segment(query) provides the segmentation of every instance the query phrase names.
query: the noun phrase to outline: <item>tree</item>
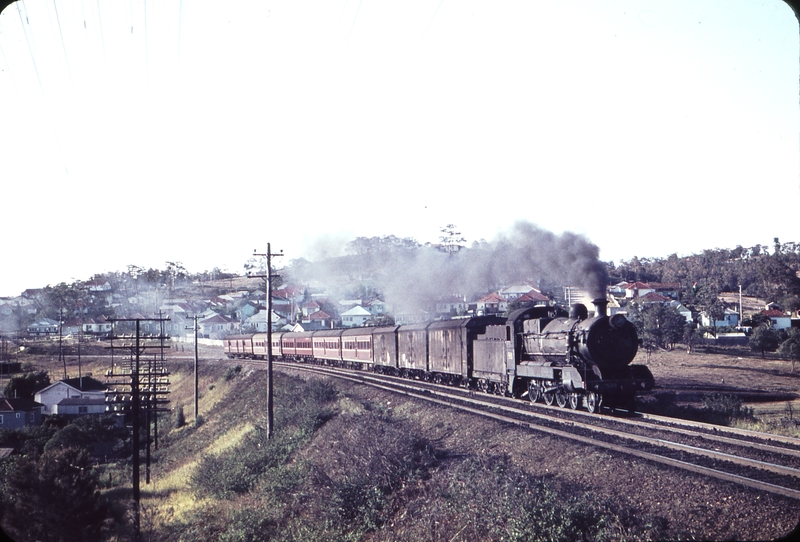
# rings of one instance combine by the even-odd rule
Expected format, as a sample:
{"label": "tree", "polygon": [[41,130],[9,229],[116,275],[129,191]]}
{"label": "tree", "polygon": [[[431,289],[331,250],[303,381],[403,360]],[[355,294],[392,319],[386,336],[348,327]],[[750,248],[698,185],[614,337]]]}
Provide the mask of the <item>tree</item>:
{"label": "tree", "polygon": [[751,350],[761,352],[763,359],[765,356],[765,351],[775,351],[778,347],[779,343],[778,334],[770,327],[764,324],[762,324],[755,328],[749,342],[750,344]]}
{"label": "tree", "polygon": [[631,314],[631,318],[645,345],[650,345],[662,348],[671,348],[684,338],[686,321],[676,308],[668,305],[654,304],[646,304]]}
{"label": "tree", "polygon": [[13,377],[5,386],[4,393],[5,397],[12,397],[33,399],[35,392],[49,385],[50,381],[49,374],[45,371],[29,371],[20,376]]}
{"label": "tree", "polygon": [[36,460],[28,455],[17,459],[6,480],[6,490],[9,494],[10,509],[6,511],[6,522],[20,539],[37,540],[48,542],[101,539],[101,529],[108,514],[100,499],[97,480],[90,457],[86,451],[70,447],[49,450]]}
{"label": "tree", "polygon": [[791,361],[791,371],[794,372],[795,368],[795,362],[800,360],[800,329],[796,328],[791,328],[788,333],[787,338],[780,345],[778,349],[778,354]]}

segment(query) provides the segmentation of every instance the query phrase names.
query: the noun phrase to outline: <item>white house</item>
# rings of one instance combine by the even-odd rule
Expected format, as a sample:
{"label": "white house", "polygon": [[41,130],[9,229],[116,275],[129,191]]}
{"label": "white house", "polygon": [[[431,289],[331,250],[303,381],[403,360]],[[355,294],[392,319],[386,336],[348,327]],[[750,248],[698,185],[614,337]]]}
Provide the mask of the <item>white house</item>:
{"label": "white house", "polygon": [[700,313],[700,322],[702,326],[709,327],[714,327],[718,328],[723,327],[735,327],[739,325],[739,316],[738,312],[732,309],[725,309],[723,319],[714,321],[712,323],[712,318],[705,312]]}
{"label": "white house", "polygon": [[[248,318],[246,320],[243,326],[243,330],[254,330],[257,332],[267,332],[267,317],[266,319],[267,311],[265,310],[260,310],[255,314]],[[282,325],[286,323],[286,319],[282,317],[273,310],[271,314],[271,322],[273,330],[279,329]]]}
{"label": "white house", "polygon": [[768,317],[772,323],[772,329],[778,330],[787,329],[791,327],[791,317],[780,310],[773,309],[769,310],[765,310],[761,311],[761,315]]}
{"label": "white house", "polygon": [[64,416],[75,417],[89,415],[102,415],[106,413],[106,404],[104,398],[99,398],[80,397],[76,398],[65,398],[58,402],[53,408],[52,414],[56,414]]}
{"label": "white house", "polygon": [[47,318],[43,318],[28,326],[27,330],[29,335],[34,337],[53,336],[58,334],[59,324],[57,321]]}
{"label": "white house", "polygon": [[341,314],[342,324],[343,327],[359,327],[364,325],[364,323],[372,317],[371,313],[360,305],[358,305]]}
{"label": "white house", "polygon": [[476,304],[478,314],[488,315],[495,314],[501,314],[507,311],[508,307],[508,300],[495,292],[486,295],[477,300]]}
{"label": "white house", "polygon": [[538,289],[526,284],[520,285],[513,285],[499,290],[499,295],[509,301],[513,301],[533,291],[541,293]]}
{"label": "white house", "polygon": [[687,323],[693,323],[693,318],[691,310],[689,309],[681,303],[676,301],[673,301],[668,304],[673,307],[686,319]]}
{"label": "white house", "polygon": [[91,377],[84,377],[80,378],[73,378],[56,382],[35,393],[34,397],[35,401],[44,405],[43,414],[56,414],[56,407],[63,399],[74,398],[99,399],[105,400],[106,386],[101,382]]}

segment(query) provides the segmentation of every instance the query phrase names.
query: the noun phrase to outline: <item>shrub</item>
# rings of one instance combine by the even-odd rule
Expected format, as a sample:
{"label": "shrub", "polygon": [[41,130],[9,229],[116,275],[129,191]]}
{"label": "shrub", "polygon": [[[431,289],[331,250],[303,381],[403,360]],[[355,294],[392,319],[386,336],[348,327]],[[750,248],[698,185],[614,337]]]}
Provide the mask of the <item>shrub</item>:
{"label": "shrub", "polygon": [[180,428],[186,425],[184,410],[182,405],[176,409],[175,422],[175,427]]}
{"label": "shrub", "polygon": [[224,376],[224,380],[227,382],[231,380],[237,376],[241,374],[242,368],[241,364],[234,367],[230,367],[225,371]]}
{"label": "shrub", "polygon": [[735,421],[756,421],[753,408],[743,406],[743,401],[739,398],[733,395],[725,394],[713,394],[702,397],[703,407],[712,423],[716,423],[728,425]]}

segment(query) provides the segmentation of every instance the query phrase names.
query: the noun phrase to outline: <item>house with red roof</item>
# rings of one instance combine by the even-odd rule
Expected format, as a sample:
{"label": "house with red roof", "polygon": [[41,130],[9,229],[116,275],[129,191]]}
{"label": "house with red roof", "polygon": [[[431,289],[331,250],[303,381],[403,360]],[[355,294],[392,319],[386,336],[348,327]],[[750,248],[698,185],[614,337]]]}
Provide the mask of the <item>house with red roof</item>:
{"label": "house with red roof", "polygon": [[550,300],[549,297],[543,294],[539,290],[533,289],[528,292],[516,298],[516,302],[520,305],[526,304],[529,305],[544,305],[548,304]]}
{"label": "house with red roof", "polygon": [[310,314],[302,319],[302,323],[303,329],[307,331],[312,330],[325,329],[329,329],[333,328],[333,318],[321,309]]}
{"label": "house with red roof", "polygon": [[478,315],[504,314],[508,309],[508,300],[495,291],[482,297],[476,301],[476,307]]}

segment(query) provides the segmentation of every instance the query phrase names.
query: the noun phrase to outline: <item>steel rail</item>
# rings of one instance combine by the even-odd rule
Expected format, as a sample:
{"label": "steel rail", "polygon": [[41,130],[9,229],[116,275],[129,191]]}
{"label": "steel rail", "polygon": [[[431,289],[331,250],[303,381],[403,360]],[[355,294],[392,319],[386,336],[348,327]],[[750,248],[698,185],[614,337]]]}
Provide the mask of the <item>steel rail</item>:
{"label": "steel rail", "polygon": [[[349,375],[330,368],[289,364],[280,364],[285,367],[334,377],[423,400],[503,422],[528,428],[533,430],[630,455],[700,474],[795,499],[800,500],[800,491],[755,479],[706,467],[648,452],[584,436],[491,412],[481,409],[454,403],[453,399],[464,400],[436,390],[430,390],[405,386],[394,387],[362,375]],[[729,461],[732,456],[722,453],[651,438],[632,435],[614,430],[605,430],[579,422],[549,419],[549,420],[579,428],[616,436],[636,442],[659,446]],[[797,469],[768,464],[760,461],[738,458],[742,462],[733,462],[746,466],[762,468],[767,464],[780,470],[780,474],[796,476],[800,473]],[[542,415],[507,406],[485,403],[472,399],[471,401],[488,407],[536,418],[546,418]],[[441,399],[433,396],[449,397],[450,400]]]}

